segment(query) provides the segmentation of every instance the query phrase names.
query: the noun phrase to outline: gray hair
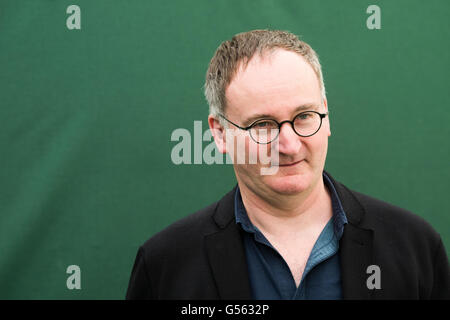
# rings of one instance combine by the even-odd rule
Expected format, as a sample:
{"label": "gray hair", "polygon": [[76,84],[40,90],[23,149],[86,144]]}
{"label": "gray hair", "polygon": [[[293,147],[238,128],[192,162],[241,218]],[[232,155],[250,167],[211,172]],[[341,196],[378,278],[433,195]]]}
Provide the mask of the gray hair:
{"label": "gray hair", "polygon": [[314,50],[306,43],[302,41],[295,35],[287,31],[273,30],[255,30],[247,32],[236,34],[231,40],[225,41],[219,46],[211,60],[206,75],[206,79],[204,89],[205,97],[208,102],[211,115],[222,120],[218,114],[224,114],[226,104],[225,91],[235,75],[241,63],[246,66],[253,56],[257,53],[261,55],[267,52],[277,49],[283,49],[300,54],[310,64],[318,78],[321,91],[322,99],[325,99],[325,89],[321,67],[318,56]]}

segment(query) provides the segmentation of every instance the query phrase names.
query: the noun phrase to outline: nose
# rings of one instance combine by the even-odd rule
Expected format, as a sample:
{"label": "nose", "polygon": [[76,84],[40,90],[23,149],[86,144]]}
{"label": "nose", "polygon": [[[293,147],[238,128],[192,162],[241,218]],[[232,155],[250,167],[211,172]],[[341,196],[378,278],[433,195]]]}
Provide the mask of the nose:
{"label": "nose", "polygon": [[300,149],[302,144],[301,139],[294,131],[290,123],[286,122],[281,124],[281,126],[278,138],[278,145],[279,143],[278,149],[281,154],[290,155],[294,155],[298,153]]}

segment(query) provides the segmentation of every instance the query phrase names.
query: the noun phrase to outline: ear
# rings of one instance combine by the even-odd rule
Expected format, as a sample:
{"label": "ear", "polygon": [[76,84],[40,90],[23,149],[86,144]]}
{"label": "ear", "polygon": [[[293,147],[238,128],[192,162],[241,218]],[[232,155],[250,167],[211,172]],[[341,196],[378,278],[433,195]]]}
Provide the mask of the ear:
{"label": "ear", "polygon": [[[331,131],[329,117],[329,113],[326,118],[323,120],[325,120],[324,123],[326,128],[328,132],[327,133],[328,136],[331,136]],[[328,107],[327,100],[328,99],[324,98],[323,102],[325,110],[325,112],[329,112]]]}
{"label": "ear", "polygon": [[218,149],[222,154],[226,153],[226,138],[225,129],[220,123],[218,119],[211,115],[209,115],[208,118],[208,122],[210,130],[214,138],[214,140]]}

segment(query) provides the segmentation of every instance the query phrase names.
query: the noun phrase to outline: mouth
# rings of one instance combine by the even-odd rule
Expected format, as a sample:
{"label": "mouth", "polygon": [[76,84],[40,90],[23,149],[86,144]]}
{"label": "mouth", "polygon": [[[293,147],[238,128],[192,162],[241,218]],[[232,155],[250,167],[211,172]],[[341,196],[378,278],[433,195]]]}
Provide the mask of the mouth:
{"label": "mouth", "polygon": [[284,164],[279,164],[279,167],[292,167],[296,165],[301,163],[304,160],[300,160],[295,162]]}

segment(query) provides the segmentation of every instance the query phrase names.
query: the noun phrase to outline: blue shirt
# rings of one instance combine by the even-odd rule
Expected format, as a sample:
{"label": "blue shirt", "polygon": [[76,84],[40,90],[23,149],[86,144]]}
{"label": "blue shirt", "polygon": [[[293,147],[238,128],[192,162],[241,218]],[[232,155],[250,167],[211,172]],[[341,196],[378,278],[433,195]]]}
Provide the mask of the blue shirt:
{"label": "blue shirt", "polygon": [[243,238],[247,261],[250,284],[253,299],[274,300],[302,299],[327,300],[342,299],[342,290],[340,273],[339,248],[339,241],[342,235],[347,219],[336,191],[329,177],[323,172],[324,183],[331,195],[333,215],[324,228],[315,243],[306,264],[300,284],[297,288],[294,279],[286,262],[260,231],[251,223],[243,204],[239,188],[237,188],[235,196],[235,214],[236,222],[245,231]]}

